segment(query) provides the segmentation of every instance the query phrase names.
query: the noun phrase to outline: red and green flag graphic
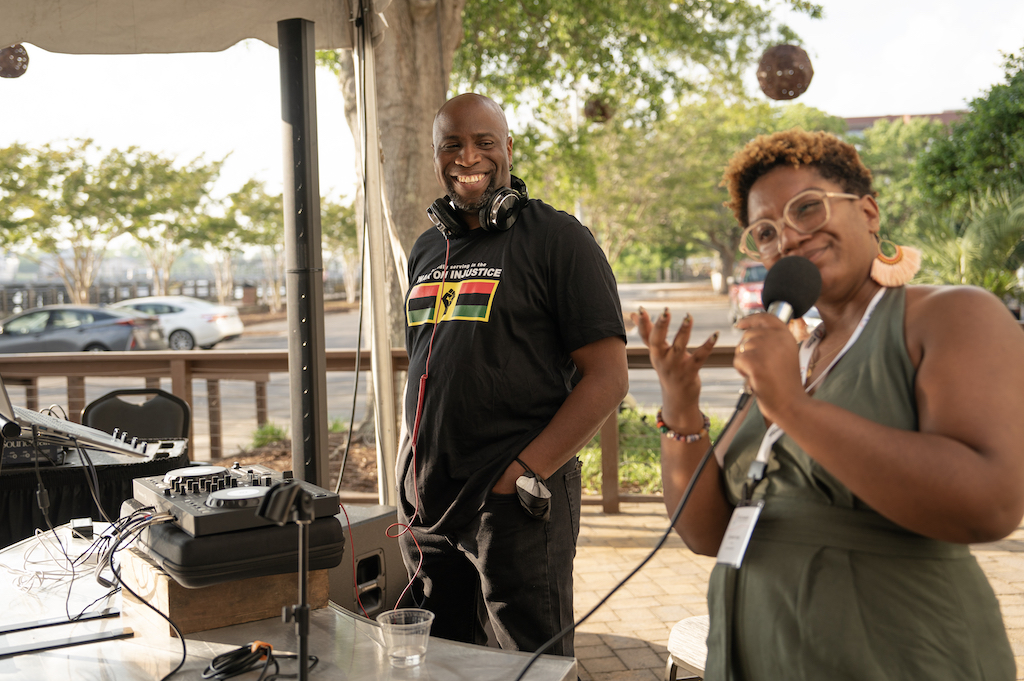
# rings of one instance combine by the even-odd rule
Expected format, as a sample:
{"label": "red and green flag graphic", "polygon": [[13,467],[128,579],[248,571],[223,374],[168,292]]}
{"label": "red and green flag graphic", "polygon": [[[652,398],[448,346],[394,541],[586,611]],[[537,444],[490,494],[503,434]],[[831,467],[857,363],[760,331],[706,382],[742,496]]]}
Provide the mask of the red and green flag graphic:
{"label": "red and green flag graphic", "polygon": [[440,288],[440,284],[420,284],[415,286],[410,293],[407,302],[407,323],[410,327],[433,321],[435,312],[437,308],[437,293]]}
{"label": "red and green flag graphic", "polygon": [[455,320],[472,321],[488,321],[494,293],[498,284],[497,280],[476,279],[456,282],[434,283],[417,284],[409,294],[407,305],[407,322],[410,327],[428,323],[436,323],[438,316],[442,322]]}

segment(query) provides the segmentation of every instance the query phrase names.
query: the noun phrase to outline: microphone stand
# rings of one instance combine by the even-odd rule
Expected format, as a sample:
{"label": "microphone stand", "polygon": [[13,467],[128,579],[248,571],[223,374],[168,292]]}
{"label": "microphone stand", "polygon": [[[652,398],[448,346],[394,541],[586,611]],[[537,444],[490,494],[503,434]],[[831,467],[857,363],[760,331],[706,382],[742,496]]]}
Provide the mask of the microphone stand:
{"label": "microphone stand", "polygon": [[299,603],[290,607],[283,607],[282,618],[284,622],[294,621],[299,645],[298,656],[298,681],[308,681],[309,675],[309,622],[310,610],[308,600],[309,544],[309,526],[315,517],[312,496],[292,479],[278,484],[269,490],[256,514],[280,525],[285,525],[290,517],[298,526],[298,589]]}

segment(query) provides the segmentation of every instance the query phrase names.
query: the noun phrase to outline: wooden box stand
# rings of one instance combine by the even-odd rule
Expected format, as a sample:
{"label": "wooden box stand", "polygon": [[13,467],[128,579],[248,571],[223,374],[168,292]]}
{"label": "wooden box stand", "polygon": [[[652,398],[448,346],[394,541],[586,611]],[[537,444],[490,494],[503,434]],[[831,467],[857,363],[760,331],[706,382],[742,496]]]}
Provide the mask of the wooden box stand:
{"label": "wooden box stand", "polygon": [[[297,573],[248,578],[200,588],[187,588],[180,585],[142,551],[132,548],[121,554],[121,577],[125,585],[172,620],[183,635],[205,630],[281,616],[283,607],[296,605],[298,601]],[[174,636],[174,631],[166,620],[140,602],[126,590],[122,590],[122,617],[138,631],[153,631]],[[310,571],[307,586],[307,598],[310,609],[326,608],[329,593],[328,570]]]}

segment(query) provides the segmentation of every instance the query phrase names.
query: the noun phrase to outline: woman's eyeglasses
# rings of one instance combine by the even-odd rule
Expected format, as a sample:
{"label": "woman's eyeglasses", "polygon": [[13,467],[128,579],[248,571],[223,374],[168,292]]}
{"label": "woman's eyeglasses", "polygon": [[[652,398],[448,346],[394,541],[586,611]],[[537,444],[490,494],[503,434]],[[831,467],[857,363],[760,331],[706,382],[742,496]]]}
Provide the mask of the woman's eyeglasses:
{"label": "woman's eyeglasses", "polygon": [[803,234],[810,234],[821,229],[831,218],[830,199],[836,198],[857,200],[862,197],[846,193],[828,192],[816,189],[809,189],[799,193],[787,202],[784,208],[782,220],[760,219],[746,228],[741,239],[740,250],[749,257],[756,260],[763,260],[781,253],[780,236],[786,225]]}

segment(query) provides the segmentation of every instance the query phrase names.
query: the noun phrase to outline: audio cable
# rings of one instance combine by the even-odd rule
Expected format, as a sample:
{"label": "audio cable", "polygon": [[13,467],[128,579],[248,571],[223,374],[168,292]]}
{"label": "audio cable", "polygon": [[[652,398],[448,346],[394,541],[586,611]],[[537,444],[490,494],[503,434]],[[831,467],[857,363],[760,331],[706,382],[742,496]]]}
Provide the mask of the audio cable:
{"label": "audio cable", "polygon": [[[272,681],[276,679],[297,678],[298,674],[280,674],[279,659],[298,659],[297,653],[274,652],[271,644],[258,640],[216,656],[202,673],[202,678],[222,681],[262,667],[260,675],[256,681]],[[310,664],[309,669],[313,669],[319,661],[315,655],[309,655]],[[267,676],[272,664],[274,672]]]}
{"label": "audio cable", "polygon": [[750,396],[748,392],[741,392],[738,402],[732,414],[716,440],[711,443],[698,463],[671,517],[667,527],[647,556],[587,612],[579,619],[556,634],[537,649],[514,680],[521,681],[529,669],[543,653],[586,621],[650,561],[667,540],[687,503],[698,479],[722,437],[730,430],[738,414],[742,412]]}

